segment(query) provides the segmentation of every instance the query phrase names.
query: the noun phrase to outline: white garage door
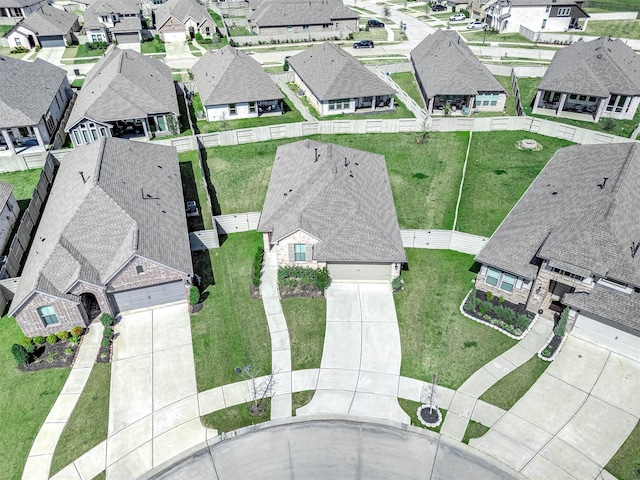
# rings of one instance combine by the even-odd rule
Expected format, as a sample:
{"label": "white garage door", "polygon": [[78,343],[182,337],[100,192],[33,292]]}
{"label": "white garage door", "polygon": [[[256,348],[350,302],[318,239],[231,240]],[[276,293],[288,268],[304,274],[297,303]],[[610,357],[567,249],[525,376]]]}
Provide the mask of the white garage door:
{"label": "white garage door", "polygon": [[179,281],[170,283],[119,292],[112,294],[113,303],[118,312],[133,310],[158,305],[184,300],[186,300],[186,290],[182,282]]}
{"label": "white garage door", "polygon": [[173,32],[163,32],[163,37],[165,42],[171,42],[182,41],[182,42],[186,41],[186,35],[185,31],[177,31]]}
{"label": "white garage door", "polygon": [[390,264],[362,264],[340,263],[329,263],[327,266],[328,272],[331,277],[332,281],[341,282],[390,282],[391,267]]}
{"label": "white garage door", "polygon": [[572,334],[586,340],[608,348],[623,355],[630,356],[640,359],[640,337],[619,329],[614,326],[607,324],[580,313],[572,330]]}

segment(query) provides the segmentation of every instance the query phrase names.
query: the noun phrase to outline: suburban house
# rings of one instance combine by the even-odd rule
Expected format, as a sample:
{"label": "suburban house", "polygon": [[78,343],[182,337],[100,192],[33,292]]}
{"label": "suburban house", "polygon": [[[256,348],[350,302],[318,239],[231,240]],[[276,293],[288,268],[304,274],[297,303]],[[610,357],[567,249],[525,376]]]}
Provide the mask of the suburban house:
{"label": "suburban house", "polygon": [[248,19],[250,30],[255,34],[266,35],[310,33],[309,34],[325,32],[355,32],[359,30],[359,14],[343,5],[342,0],[263,0],[259,2],[250,2],[252,11]]}
{"label": "suburban house", "polygon": [[14,154],[27,148],[44,150],[53,142],[67,107],[73,96],[73,92],[67,79],[66,71],[38,58],[32,63],[0,55],[0,151],[7,150]]}
{"label": "suburban house", "polygon": [[125,0],[95,0],[85,11],[83,15],[84,21],[84,28],[89,42],[116,42],[120,44],[127,43],[139,43],[142,38],[142,25],[140,7],[138,3]]}
{"label": "suburban house", "polygon": [[476,259],[481,265],[475,284],[479,290],[491,292],[515,304],[523,304],[530,312],[561,311],[565,306],[571,309],[570,317],[585,334],[596,335],[616,344],[637,342],[640,331],[640,213],[637,206],[640,201],[640,143],[621,143],[617,144],[573,146],[558,150],[493,235]]}
{"label": "suburban house", "polygon": [[527,33],[521,31],[521,27],[532,32],[560,32],[580,28],[579,21],[590,17],[582,8],[584,0],[471,0],[472,17],[483,19],[489,27],[500,32]]}
{"label": "suburban house", "polygon": [[74,146],[95,142],[104,137],[144,138],[149,139],[153,136],[166,135],[177,132],[179,112],[176,90],[170,67],[155,58],[145,56],[132,50],[113,47],[105,55],[88,73],[69,117],[66,129],[70,136]]}
{"label": "suburban house", "polygon": [[309,140],[303,140],[278,147],[264,204],[257,230],[263,233],[265,251],[276,250],[278,265],[296,265],[314,268],[326,267],[333,281],[388,282],[400,275],[401,267],[407,260],[402,241],[384,157],[379,155],[346,147]]}
{"label": "suburban house", "polygon": [[186,299],[186,292],[193,273],[179,166],[176,150],[171,147],[104,137],[99,141],[67,154],[59,167],[10,309],[26,336],[45,335],[89,324],[101,312],[115,313]]}
{"label": "suburban house", "polygon": [[19,216],[20,208],[13,193],[13,186],[4,182],[0,182],[0,251],[4,251],[5,248],[10,239],[13,228]]}
{"label": "suburban house", "polygon": [[208,39],[217,34],[217,27],[207,9],[195,0],[170,0],[157,8],[155,12],[155,22],[156,28],[165,42],[184,41],[194,38],[197,33]]}
{"label": "suburban house", "polygon": [[54,0],[0,0],[0,18],[5,19],[4,24],[13,24],[17,23],[34,11],[46,4],[52,4]]}
{"label": "suburban house", "polygon": [[30,49],[37,46],[41,48],[54,47],[64,47],[78,41],[75,32],[79,32],[80,28],[78,17],[73,14],[46,4],[32,13],[12,29],[6,36],[11,48],[20,47],[24,47]]}
{"label": "suburban house", "polygon": [[507,93],[503,86],[477,58],[455,30],[438,30],[424,38],[410,53],[412,63],[417,84],[430,114],[469,114],[475,111],[504,111]]}
{"label": "suburban house", "polygon": [[387,111],[394,108],[394,95],[396,91],[364,66],[354,57],[339,47],[328,42],[314,46],[288,59],[290,70],[294,75],[294,81],[305,93],[308,100],[320,115],[330,115],[355,112],[366,113],[377,111]]}
{"label": "suburban house", "polygon": [[634,50],[618,39],[614,40],[609,37],[602,37],[588,42],[579,41],[558,51],[555,55],[539,85],[532,112],[538,114],[556,116],[596,122],[602,117],[609,117],[617,119],[633,119],[640,102],[640,58]]}
{"label": "suburban house", "polygon": [[228,45],[219,50],[209,50],[195,63],[192,69],[198,92],[208,121],[214,121],[255,117],[266,115],[281,115],[283,111],[283,94],[258,62],[243,52]]}

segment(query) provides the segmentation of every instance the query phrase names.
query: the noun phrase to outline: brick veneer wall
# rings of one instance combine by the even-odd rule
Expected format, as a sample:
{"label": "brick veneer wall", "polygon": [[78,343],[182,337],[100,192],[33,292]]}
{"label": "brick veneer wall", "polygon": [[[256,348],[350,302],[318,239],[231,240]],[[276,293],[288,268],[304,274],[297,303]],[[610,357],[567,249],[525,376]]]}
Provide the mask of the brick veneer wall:
{"label": "brick veneer wall", "polygon": [[[181,280],[186,283],[189,276],[141,257],[136,256],[117,274],[110,280],[107,286],[107,292],[110,293],[161,284]],[[138,274],[136,270],[136,266],[142,266],[143,273]]]}
{"label": "brick veneer wall", "polygon": [[69,292],[69,293],[80,296],[83,293],[90,293],[94,295],[99,305],[101,311],[105,313],[113,314],[113,311],[107,297],[104,287],[100,287],[82,282],[78,282]]}
{"label": "brick veneer wall", "polygon": [[[16,319],[25,336],[33,337],[39,335],[47,336],[52,333],[56,333],[64,330],[68,331],[77,326],[87,326],[87,321],[81,304],[62,300],[58,298],[36,293],[16,314]],[[52,306],[60,323],[54,325],[46,326],[40,317],[37,309],[44,306]]]}

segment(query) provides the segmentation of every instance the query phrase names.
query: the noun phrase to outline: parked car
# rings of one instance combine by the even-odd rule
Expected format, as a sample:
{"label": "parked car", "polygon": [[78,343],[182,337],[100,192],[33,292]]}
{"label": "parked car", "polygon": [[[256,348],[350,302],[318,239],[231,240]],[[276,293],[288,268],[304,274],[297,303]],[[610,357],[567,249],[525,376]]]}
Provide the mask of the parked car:
{"label": "parked car", "polygon": [[385,26],[386,25],[382,22],[378,20],[374,19],[369,19],[371,20],[368,20],[367,24],[369,28],[384,28]]}
{"label": "parked car", "polygon": [[475,21],[469,22],[466,28],[469,29],[482,29],[486,28],[487,24],[484,22],[477,20]]}
{"label": "parked car", "polygon": [[354,49],[361,48],[374,48],[374,42],[371,40],[365,39],[354,43],[353,46]]}
{"label": "parked car", "polygon": [[447,10],[447,7],[443,5],[440,5],[436,4],[431,7],[432,11],[436,12],[445,11]]}
{"label": "parked car", "polygon": [[457,13],[449,17],[449,21],[461,21],[466,20],[466,16],[462,13]]}

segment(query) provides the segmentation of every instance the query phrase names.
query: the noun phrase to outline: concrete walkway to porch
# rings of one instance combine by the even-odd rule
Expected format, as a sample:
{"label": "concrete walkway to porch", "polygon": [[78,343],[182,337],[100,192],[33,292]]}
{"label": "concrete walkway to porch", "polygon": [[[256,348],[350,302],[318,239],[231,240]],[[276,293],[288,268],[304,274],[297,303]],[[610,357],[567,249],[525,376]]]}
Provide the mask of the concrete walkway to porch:
{"label": "concrete walkway to porch", "polygon": [[499,380],[526,362],[535,355],[548,339],[553,329],[553,322],[539,317],[527,335],[513,347],[491,361],[469,377],[455,393],[453,397],[441,429],[441,434],[459,441],[463,438],[467,428],[469,420],[473,418],[474,412],[478,403],[478,398]]}

